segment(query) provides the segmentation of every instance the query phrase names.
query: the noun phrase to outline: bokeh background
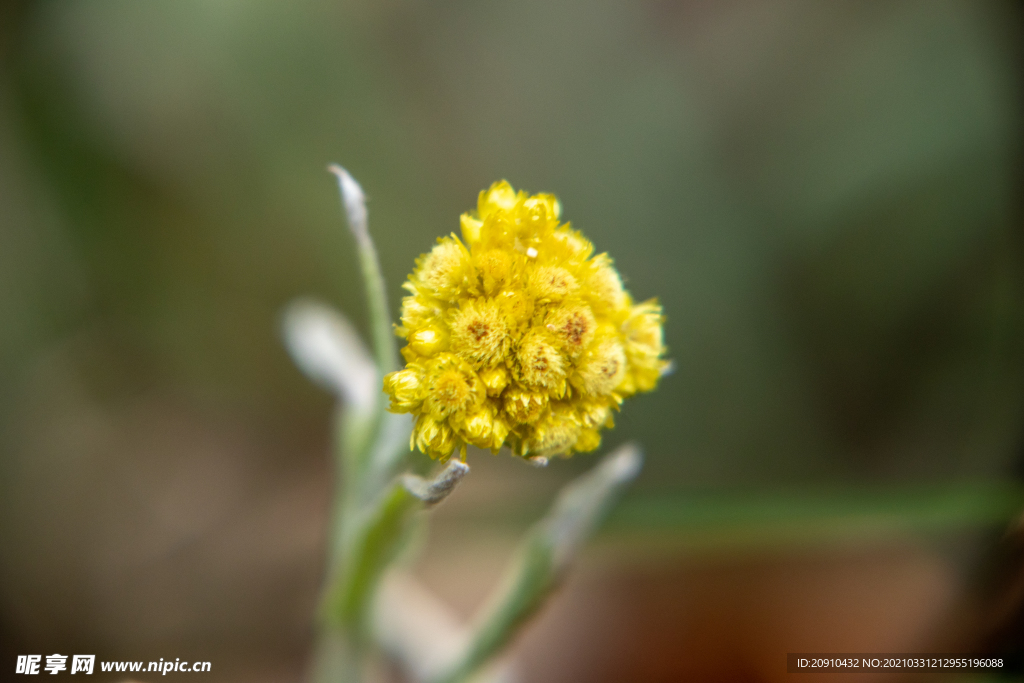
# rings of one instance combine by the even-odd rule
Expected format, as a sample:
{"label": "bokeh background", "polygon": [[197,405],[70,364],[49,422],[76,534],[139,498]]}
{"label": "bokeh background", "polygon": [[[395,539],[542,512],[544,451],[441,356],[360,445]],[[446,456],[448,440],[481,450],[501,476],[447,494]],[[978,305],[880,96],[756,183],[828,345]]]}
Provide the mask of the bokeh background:
{"label": "bokeh background", "polygon": [[[393,311],[411,266],[494,179],[560,196],[565,217],[613,256],[635,298],[660,297],[675,371],[654,393],[628,401],[605,445],[638,439],[647,453],[645,471],[547,611],[515,645],[526,681],[772,681],[784,678],[786,651],[998,651],[1021,660],[1024,536],[1024,254],[1021,229],[1022,7],[1019,3],[927,0],[893,2],[530,0],[518,3],[223,0],[8,1],[0,5],[0,671],[11,677],[17,653],[96,653],[99,659],[204,659],[214,663],[209,681],[298,681],[304,667],[321,567],[329,489],[330,398],[299,375],[280,343],[280,310],[298,295],[329,301],[365,330],[366,313],[357,265],[327,163],[343,163],[365,187]],[[594,462],[586,455],[536,471],[504,457],[471,453],[472,476],[437,515],[417,573],[465,616],[483,599],[523,530],[564,482]]]}

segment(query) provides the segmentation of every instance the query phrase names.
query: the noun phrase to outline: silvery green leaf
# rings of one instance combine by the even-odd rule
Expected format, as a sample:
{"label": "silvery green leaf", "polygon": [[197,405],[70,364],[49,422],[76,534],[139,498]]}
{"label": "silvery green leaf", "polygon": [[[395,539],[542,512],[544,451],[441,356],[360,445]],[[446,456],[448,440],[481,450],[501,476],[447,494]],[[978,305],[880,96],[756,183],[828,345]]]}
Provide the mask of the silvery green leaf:
{"label": "silvery green leaf", "polygon": [[368,230],[368,216],[365,195],[359,183],[343,168],[336,164],[330,164],[327,169],[337,177],[343,205],[350,229],[356,239],[367,298],[371,323],[374,355],[382,375],[397,369],[398,363],[391,318],[387,304],[385,286],[376,250]]}
{"label": "silvery green leaf", "polygon": [[565,567],[613,502],[615,494],[638,474],[642,466],[642,456],[636,444],[625,444],[604,459],[600,464],[565,487],[559,494],[551,511],[538,527],[548,540],[552,549],[552,558],[559,570]]}
{"label": "silvery green leaf", "polygon": [[325,305],[309,300],[297,300],[289,305],[283,316],[283,330],[287,347],[297,365],[311,379],[334,393],[360,412],[372,410],[380,392],[380,377],[370,355],[355,329],[344,316]]}
{"label": "silvery green leaf", "polygon": [[447,497],[469,471],[468,465],[456,458],[451,458],[443,470],[434,478],[429,480],[414,474],[409,473],[402,475],[402,484],[410,493],[429,506],[436,505]]}

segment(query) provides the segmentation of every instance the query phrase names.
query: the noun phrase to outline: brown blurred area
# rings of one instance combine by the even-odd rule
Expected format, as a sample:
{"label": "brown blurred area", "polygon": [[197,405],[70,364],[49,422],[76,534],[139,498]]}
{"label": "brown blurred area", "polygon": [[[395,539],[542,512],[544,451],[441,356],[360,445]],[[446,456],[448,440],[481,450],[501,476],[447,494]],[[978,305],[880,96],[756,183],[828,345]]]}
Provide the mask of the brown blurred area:
{"label": "brown blurred area", "polygon": [[[910,539],[797,548],[789,547],[755,553],[735,549],[713,553],[695,552],[684,544],[652,550],[651,545],[612,535],[594,545],[548,607],[515,646],[525,681],[773,681],[786,679],[785,652],[927,652],[948,636],[948,620],[957,609],[961,582],[955,568],[938,552]],[[468,617],[500,576],[503,562],[513,551],[513,537],[497,538],[487,528],[469,521],[475,496],[492,497],[508,475],[504,464],[491,461],[447,507],[438,511],[437,530],[419,572],[423,581]],[[881,676],[799,674],[804,680],[886,680]]]}
{"label": "brown blurred area", "polygon": [[[343,163],[365,187],[393,310],[410,266],[496,178],[560,196],[566,217],[613,257],[637,300],[658,296],[667,311],[666,339],[678,370],[656,392],[627,403],[607,446],[635,438],[645,446],[646,469],[607,528],[514,648],[525,681],[773,681],[785,678],[785,652],[951,651],[987,647],[1024,657],[1024,540],[1012,530],[1014,500],[1024,512],[1024,263],[1021,240],[1021,6],[1011,2],[632,2],[487,4],[411,2],[17,1],[0,6],[0,672],[11,679],[17,654],[95,653],[100,660],[209,659],[208,681],[300,681],[310,646],[331,487],[332,401],[297,372],[279,340],[280,310],[297,295],[326,300],[366,329],[361,283],[326,162]],[[505,457],[470,454],[471,476],[436,514],[414,572],[467,619],[494,585],[519,536],[564,482],[594,462],[584,456],[537,471]],[[802,676],[801,680],[858,680],[857,675]]]}

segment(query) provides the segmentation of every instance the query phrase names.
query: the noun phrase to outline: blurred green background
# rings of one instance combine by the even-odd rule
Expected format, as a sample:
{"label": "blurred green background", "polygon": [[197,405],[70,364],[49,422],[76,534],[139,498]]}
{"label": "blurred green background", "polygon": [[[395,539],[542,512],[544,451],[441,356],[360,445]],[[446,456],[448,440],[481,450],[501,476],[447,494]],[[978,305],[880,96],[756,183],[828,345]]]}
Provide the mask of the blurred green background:
{"label": "blurred green background", "polygon": [[[69,648],[125,659],[214,650],[238,680],[294,680],[301,665],[317,583],[329,478],[330,399],[298,374],[280,343],[279,312],[294,297],[311,295],[335,305],[365,330],[366,315],[355,257],[326,163],[341,162],[364,186],[393,311],[414,258],[450,231],[494,179],[560,196],[564,217],[612,256],[637,300],[657,296],[667,312],[666,340],[677,369],[654,393],[628,401],[606,445],[638,438],[648,454],[644,473],[607,530],[609,549],[623,539],[658,559],[664,577],[713,548],[790,562],[794,538],[805,546],[853,538],[884,544],[908,534],[951,572],[942,594],[953,605],[986,552],[985,529],[1001,529],[1024,504],[1019,478],[1024,437],[1024,273],[1020,208],[1022,15],[1018,2],[606,1],[505,3],[218,0],[48,2],[16,0],[0,7],[0,479],[4,655]],[[476,453],[481,491],[449,511],[451,539],[475,537],[463,528],[473,519],[481,538],[526,523],[561,482],[593,461],[581,456],[537,474]],[[680,670],[667,666],[634,680],[674,680]],[[720,680],[768,680],[742,666]]]}

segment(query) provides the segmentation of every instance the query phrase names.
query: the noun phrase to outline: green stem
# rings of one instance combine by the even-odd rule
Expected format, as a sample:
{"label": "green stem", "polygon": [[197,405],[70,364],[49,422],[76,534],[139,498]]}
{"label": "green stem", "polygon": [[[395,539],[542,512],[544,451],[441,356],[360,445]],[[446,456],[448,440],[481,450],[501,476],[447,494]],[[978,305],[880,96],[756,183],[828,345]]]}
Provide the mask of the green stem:
{"label": "green stem", "polygon": [[368,221],[364,194],[360,186],[345,169],[335,163],[328,167],[329,171],[337,176],[340,190],[350,229],[356,239],[369,308],[374,353],[378,367],[384,373],[390,372],[398,368],[396,347],[390,314],[387,304],[385,284],[376,250],[368,230]]}
{"label": "green stem", "polygon": [[324,603],[324,619],[333,626],[343,628],[360,640],[365,631],[367,605],[383,570],[399,551],[411,524],[413,513],[422,507],[422,503],[405,489],[399,482],[394,482],[384,493],[379,501],[360,514],[353,510],[346,510],[344,520],[350,527],[351,536],[345,545],[343,558],[333,583],[334,587]]}
{"label": "green stem", "polygon": [[[314,681],[358,681],[363,654],[367,606],[382,572],[401,547],[414,513],[423,504],[396,482],[390,483],[393,469],[400,465],[408,434],[406,421],[386,413],[386,396],[379,389],[375,400],[365,406],[346,405],[336,427],[336,476],[327,574],[320,614],[321,631],[314,674]],[[369,232],[364,193],[358,183],[341,167],[333,164],[328,168],[337,178],[349,227],[356,240],[368,304],[377,387],[384,374],[397,368],[397,353],[378,256]]]}

